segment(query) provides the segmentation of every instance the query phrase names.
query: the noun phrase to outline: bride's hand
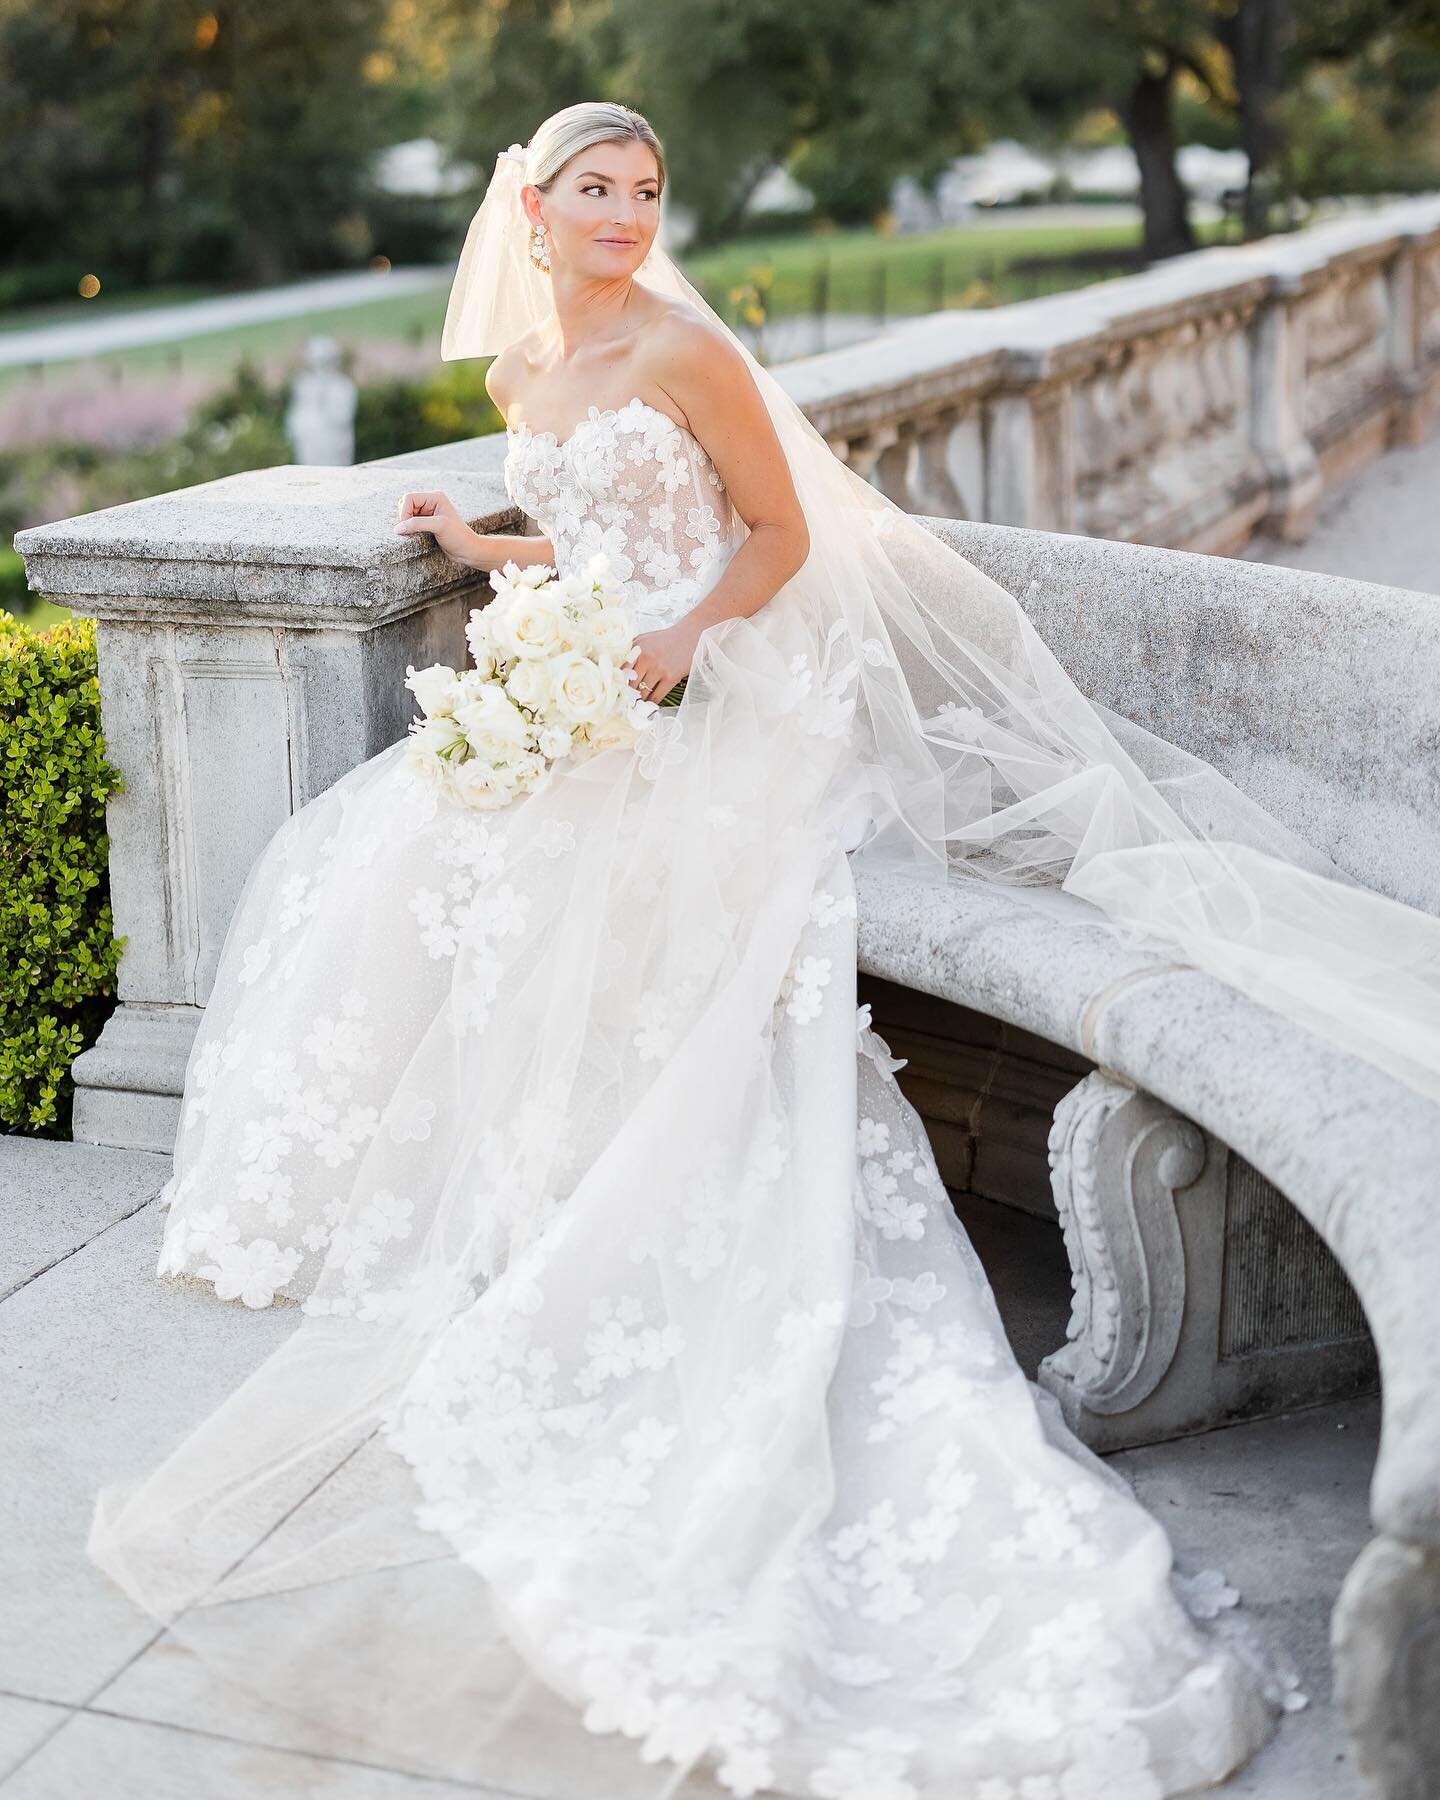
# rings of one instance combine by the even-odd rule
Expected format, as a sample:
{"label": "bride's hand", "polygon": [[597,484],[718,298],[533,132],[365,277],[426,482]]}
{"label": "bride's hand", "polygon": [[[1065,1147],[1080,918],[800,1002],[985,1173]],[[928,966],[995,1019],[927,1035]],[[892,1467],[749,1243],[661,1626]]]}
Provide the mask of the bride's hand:
{"label": "bride's hand", "polygon": [[634,649],[624,665],[635,671],[634,687],[644,698],[659,703],[680,680],[690,673],[699,633],[683,621],[661,630],[636,635]]}
{"label": "bride's hand", "polygon": [[420,492],[405,494],[400,501],[398,522],[395,528],[398,535],[432,535],[440,549],[456,561],[469,562],[468,550],[476,535],[461,517],[455,506],[443,492]]}

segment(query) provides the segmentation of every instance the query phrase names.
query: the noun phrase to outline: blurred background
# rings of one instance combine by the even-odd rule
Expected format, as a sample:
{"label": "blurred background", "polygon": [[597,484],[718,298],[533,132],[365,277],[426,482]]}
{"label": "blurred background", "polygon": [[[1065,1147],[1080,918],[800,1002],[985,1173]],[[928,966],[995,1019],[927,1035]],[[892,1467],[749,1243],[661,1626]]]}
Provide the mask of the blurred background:
{"label": "blurred background", "polygon": [[296,457],[291,400],[314,338],[355,386],[354,457],[362,460],[498,429],[478,364],[440,364],[437,344],[453,260],[498,151],[577,98],[619,99],[646,112],[667,146],[666,242],[697,286],[771,364],[873,335],[897,319],[942,308],[984,307],[1115,277],[1201,245],[1303,229],[1315,219],[1386,196],[1440,187],[1440,0],[645,0],[249,0],[218,7],[167,0],[0,0],[0,606],[40,624],[63,614],[31,598],[10,539],[18,528]]}

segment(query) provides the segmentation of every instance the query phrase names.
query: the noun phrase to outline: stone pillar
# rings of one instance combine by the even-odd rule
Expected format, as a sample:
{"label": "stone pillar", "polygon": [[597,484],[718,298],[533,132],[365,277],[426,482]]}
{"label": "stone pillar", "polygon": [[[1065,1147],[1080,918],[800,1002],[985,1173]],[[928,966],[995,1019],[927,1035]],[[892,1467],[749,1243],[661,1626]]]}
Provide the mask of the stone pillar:
{"label": "stone pillar", "polygon": [[1392,442],[1417,447],[1428,435],[1440,403],[1440,372],[1427,361],[1426,332],[1435,298],[1440,294],[1440,251],[1434,241],[1434,232],[1418,228],[1402,234],[1402,247],[1386,269],[1386,291],[1388,315],[1387,359],[1391,368],[1395,391]]}
{"label": "stone pillar", "polygon": [[1287,541],[1302,541],[1312,527],[1322,495],[1323,478],[1313,446],[1305,432],[1303,406],[1305,387],[1305,332],[1301,304],[1307,278],[1277,273],[1271,295],[1257,310],[1250,328],[1251,392],[1251,438],[1269,483],[1268,509],[1258,526]]}
{"label": "stone pillar", "polygon": [[1027,358],[1017,358],[1026,386],[996,391],[987,402],[985,441],[985,518],[993,523],[1064,532],[1074,530],[1076,485],[1074,462],[1073,393],[1064,381],[1039,379]]}
{"label": "stone pillar", "polygon": [[96,619],[102,718],[108,754],[125,778],[107,808],[114,929],[126,939],[118,976],[119,1003],[96,1045],[75,1061],[74,1135],[80,1142],[167,1151],[173,1147],[186,1062],[238,895],[252,861],[282,822],[349,770],[403,736],[416,708],[404,684],[406,665],[465,660],[464,623],[484,578],[449,561],[428,539],[396,537],[393,528],[400,496],[413,488],[444,488],[469,520],[492,530],[522,529],[498,476],[504,441],[494,439],[423,455],[343,470],[290,467],[258,471],[24,532],[16,539],[33,589]]}

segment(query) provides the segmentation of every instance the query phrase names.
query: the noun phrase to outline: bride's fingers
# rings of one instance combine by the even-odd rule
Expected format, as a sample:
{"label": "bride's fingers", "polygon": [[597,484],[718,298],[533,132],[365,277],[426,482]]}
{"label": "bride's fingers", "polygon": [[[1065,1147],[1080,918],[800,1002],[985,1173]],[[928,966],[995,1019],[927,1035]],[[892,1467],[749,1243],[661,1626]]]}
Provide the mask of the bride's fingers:
{"label": "bride's fingers", "polygon": [[417,516],[434,516],[440,509],[446,496],[437,492],[419,492],[404,494],[399,504],[399,516],[402,520]]}

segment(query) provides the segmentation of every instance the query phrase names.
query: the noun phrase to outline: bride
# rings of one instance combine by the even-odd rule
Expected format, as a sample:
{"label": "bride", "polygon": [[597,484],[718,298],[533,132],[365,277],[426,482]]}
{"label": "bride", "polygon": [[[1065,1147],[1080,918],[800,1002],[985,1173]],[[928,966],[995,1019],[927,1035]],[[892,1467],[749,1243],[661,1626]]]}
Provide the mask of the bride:
{"label": "bride", "polygon": [[1302,1699],[1286,1663],[1229,1612],[1224,1584],[1179,1576],[1164,1531],[1017,1367],[984,1275],[856,989],[855,866],[914,880],[1062,884],[1118,930],[1181,954],[1430,1093],[1440,1092],[1435,921],[1369,891],[1252,805],[1212,769],[1080,696],[1008,594],[847,470],[657,246],[665,158],[649,124],[621,105],[570,106],[500,158],[456,272],[443,353],[495,356],[486,379],[507,424],[506,487],[544,537],[477,536],[440,493],[409,495],[398,528],[479,569],[610,559],[639,630],[630,672],[646,702],[686,681],[678,707],[648,710],[639,745],[606,748],[495,811],[472,811],[420,776],[401,739],[285,821],[246,878],[188,1070],[160,1270],[251,1306],[300,1302],[291,1336],[145,1480],[101,1493],[90,1554],[212,1672],[247,1689],[272,1741],[461,1782],[534,1789],[538,1769],[570,1800],[659,1800],[680,1790],[871,1800],[1155,1800],[1222,1782]]}

